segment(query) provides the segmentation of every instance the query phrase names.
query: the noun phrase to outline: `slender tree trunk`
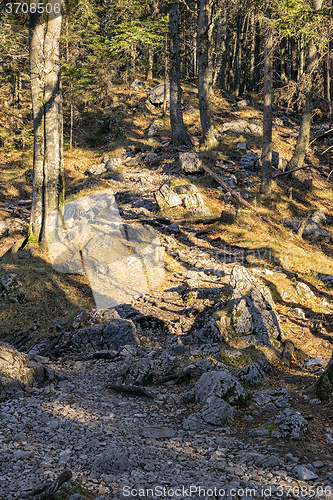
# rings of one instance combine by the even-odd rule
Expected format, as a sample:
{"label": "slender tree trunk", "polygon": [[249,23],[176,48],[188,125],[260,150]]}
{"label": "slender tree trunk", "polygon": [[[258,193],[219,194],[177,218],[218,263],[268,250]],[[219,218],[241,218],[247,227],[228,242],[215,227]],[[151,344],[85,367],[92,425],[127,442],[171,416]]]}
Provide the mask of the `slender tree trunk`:
{"label": "slender tree trunk", "polygon": [[240,96],[239,95],[240,89],[241,70],[242,50],[242,30],[243,20],[242,11],[240,11],[238,15],[236,40],[237,39],[236,45],[235,60],[235,71],[234,92],[236,97]]}
{"label": "slender tree trunk", "polygon": [[173,141],[177,144],[183,145],[189,148],[193,146],[189,135],[183,121],[181,89],[180,76],[180,51],[179,28],[179,0],[173,0],[169,12],[170,53],[170,118]]}
{"label": "slender tree trunk", "polygon": [[47,219],[49,214],[56,210],[60,210],[64,202],[64,180],[62,146],[62,107],[60,57],[61,5],[61,0],[48,0],[52,8],[50,14],[31,14],[29,33],[31,85],[33,113],[34,142],[32,207],[29,230],[29,238],[42,242],[46,242],[47,230]]}
{"label": "slender tree trunk", "polygon": [[[314,87],[313,82],[314,72],[318,64],[318,58],[316,46],[314,40],[310,38],[308,49],[307,88],[309,89],[306,91],[305,102],[302,112],[302,118],[296,145],[293,155],[288,164],[288,169],[290,170],[301,167],[304,161],[309,143],[313,105],[313,99]],[[312,4],[313,10],[318,10],[321,8],[323,0],[312,0]]]}
{"label": "slender tree trunk", "polygon": [[[263,131],[262,154],[261,158],[262,164],[260,193],[267,195],[271,195],[272,165],[272,105],[273,83],[273,67],[272,63],[273,57],[273,39],[272,30],[268,19],[266,19],[265,24],[264,70],[264,97],[263,120]],[[270,12],[268,10],[265,17],[270,18]]]}
{"label": "slender tree trunk", "polygon": [[148,71],[147,76],[148,80],[154,79],[153,78],[153,66],[154,56],[153,47],[154,46],[150,45],[148,47]]}
{"label": "slender tree trunk", "polygon": [[216,39],[216,44],[215,51],[216,55],[214,63],[213,86],[215,86],[219,78],[220,81],[220,87],[221,85],[221,80],[225,80],[225,55],[226,47],[225,43],[227,22],[226,0],[220,0],[219,7],[221,10],[218,21]]}
{"label": "slender tree trunk", "polygon": [[201,125],[203,133],[203,143],[204,147],[210,148],[216,145],[216,141],[211,124],[209,108],[209,100],[212,88],[212,36],[214,25],[214,21],[213,17],[217,3],[217,0],[201,0],[199,17],[198,40],[198,92],[200,116]]}
{"label": "slender tree trunk", "polygon": [[71,151],[73,144],[73,132],[74,118],[73,99],[73,95],[72,84],[70,84],[70,142],[69,146]]}
{"label": "slender tree trunk", "polygon": [[255,60],[255,22],[253,14],[251,16],[251,23],[250,34],[251,38],[250,49],[250,55],[249,74],[249,90],[254,90],[254,82]]}

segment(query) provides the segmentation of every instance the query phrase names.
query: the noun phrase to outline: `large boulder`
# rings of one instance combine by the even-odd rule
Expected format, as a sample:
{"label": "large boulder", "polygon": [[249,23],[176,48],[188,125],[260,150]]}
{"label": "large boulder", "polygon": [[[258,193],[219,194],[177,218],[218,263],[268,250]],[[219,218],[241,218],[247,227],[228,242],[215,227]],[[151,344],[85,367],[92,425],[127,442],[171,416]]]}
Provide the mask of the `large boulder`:
{"label": "large boulder", "polygon": [[278,319],[274,311],[275,306],[269,289],[258,282],[250,272],[240,265],[235,265],[232,270],[229,283],[232,292],[231,299],[231,326],[236,336],[241,337],[245,344],[248,344],[272,346],[276,341],[281,341],[281,331]]}
{"label": "large boulder", "polygon": [[96,326],[88,326],[77,331],[72,338],[72,345],[74,349],[85,352],[94,352],[107,349],[110,350],[116,350],[127,345],[139,345],[139,341],[135,327],[132,321],[118,318],[109,320],[106,324],[100,324]]}
{"label": "large boulder", "polygon": [[[159,105],[163,103],[164,101],[164,82],[162,82],[162,83],[153,88],[152,90],[148,91],[147,96],[150,102],[155,105]],[[170,82],[166,82],[166,101],[169,102],[170,100]]]}
{"label": "large boulder", "polygon": [[194,389],[195,399],[197,403],[205,403],[209,397],[212,396],[223,399],[230,404],[245,404],[248,396],[247,392],[235,377],[226,370],[216,370],[203,373],[195,385]]}
{"label": "large boulder", "polygon": [[27,386],[31,386],[36,382],[44,382],[45,374],[44,368],[40,364],[30,361],[26,354],[18,351],[15,348],[8,344],[0,343],[0,393],[4,390],[11,390]]}

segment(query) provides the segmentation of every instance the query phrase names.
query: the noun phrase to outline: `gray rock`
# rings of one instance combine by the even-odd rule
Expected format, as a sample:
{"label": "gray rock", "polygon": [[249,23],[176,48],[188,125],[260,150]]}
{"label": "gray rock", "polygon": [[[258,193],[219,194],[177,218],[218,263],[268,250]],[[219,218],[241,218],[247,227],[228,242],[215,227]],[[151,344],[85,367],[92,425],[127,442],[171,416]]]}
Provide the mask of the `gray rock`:
{"label": "gray rock", "polygon": [[302,465],[298,465],[294,470],[294,475],[295,473],[296,478],[302,481],[307,481],[314,480],[318,478],[318,475],[308,468]]}
{"label": "gray rock", "polygon": [[242,158],[240,159],[240,163],[244,168],[251,169],[255,169],[258,167],[259,163],[259,156],[253,152],[249,152],[242,156]]}
{"label": "gray rock", "polygon": [[311,215],[310,219],[314,222],[318,224],[324,224],[328,221],[327,220],[326,216],[322,210],[318,209]]}
{"label": "gray rock", "polygon": [[288,218],[284,218],[282,221],[285,227],[292,230],[295,233],[297,233],[300,228],[301,224],[302,221],[300,219]]}
{"label": "gray rock", "polygon": [[201,173],[203,172],[202,163],[197,153],[193,152],[185,152],[179,154],[179,159],[181,168],[184,172],[189,173]]}
{"label": "gray rock", "polygon": [[195,193],[187,196],[183,198],[182,202],[185,208],[187,209],[200,208],[204,207],[207,208],[200,194],[199,193]]}
{"label": "gray rock", "polygon": [[264,365],[258,362],[254,362],[249,365],[244,367],[237,375],[237,376],[241,382],[244,382],[252,386],[256,386],[261,384],[265,377],[265,369]]}
{"label": "gray rock", "polygon": [[146,84],[146,82],[136,79],[130,84],[130,88],[133,90],[137,91],[142,89]]}
{"label": "gray rock", "polygon": [[155,165],[159,163],[161,159],[160,156],[153,152],[149,152],[145,155],[144,162],[145,163],[146,163],[149,165]]}
{"label": "gray rock", "polygon": [[247,147],[246,142],[238,142],[237,145],[237,150],[242,151],[246,151],[247,149]]}
{"label": "gray rock", "polygon": [[312,220],[308,220],[305,225],[304,229],[302,233],[302,238],[312,242],[325,243],[330,243],[331,239],[331,236],[329,232],[324,229],[316,222]]}
{"label": "gray rock", "polygon": [[326,368],[327,363],[326,361],[320,358],[316,357],[314,358],[312,358],[307,361],[304,366],[309,369],[309,368],[321,366],[325,366]]}
{"label": "gray rock", "polygon": [[226,176],[223,176],[222,178],[224,182],[226,182],[231,189],[235,189],[237,184],[237,179],[235,175],[230,175]]}
{"label": "gray rock", "polygon": [[293,311],[296,316],[304,319],[306,318],[304,310],[300,308],[294,308]]}
{"label": "gray rock", "polygon": [[255,429],[248,432],[248,436],[253,437],[269,437],[269,433],[268,429],[262,428],[258,429]]}
{"label": "gray rock", "polygon": [[95,165],[93,165],[87,169],[86,173],[92,174],[95,175],[99,175],[105,172],[105,166],[102,162],[101,164]]}
{"label": "gray rock", "polygon": [[77,493],[76,493],[69,496],[71,497],[68,497],[68,500],[84,500],[84,498],[81,494]]}
{"label": "gray rock", "polygon": [[222,133],[230,131],[230,132],[238,134],[249,133],[259,135],[263,134],[262,133],[262,124],[258,123],[251,123],[245,120],[241,119],[237,119],[229,122],[224,123],[221,131]]}
{"label": "gray rock", "polygon": [[143,427],[141,430],[141,435],[145,437],[158,439],[161,438],[171,438],[175,437],[176,433],[174,429],[163,427],[155,426],[151,426],[149,427]]}
{"label": "gray rock", "polygon": [[161,209],[170,207],[171,208],[178,206],[182,204],[182,200],[181,199],[167,184],[163,184],[158,191],[155,192],[154,195],[157,203]]}
{"label": "gray rock", "polygon": [[30,361],[27,354],[17,351],[15,348],[8,344],[0,343],[0,394],[3,390],[7,391],[11,391],[22,387],[31,386],[36,382],[43,382],[45,378],[45,373],[44,368],[40,364]]}
{"label": "gray rock", "polygon": [[268,425],[268,427],[272,429],[271,432],[271,437],[279,438],[300,439],[308,430],[308,423],[301,414],[301,413],[288,408],[281,414],[272,419]]}
{"label": "gray rock", "polygon": [[280,389],[270,389],[256,392],[252,396],[255,403],[261,408],[265,410],[274,410],[278,409],[285,408],[289,405],[288,398],[288,394],[287,389],[284,388]]}
{"label": "gray rock", "polygon": [[110,172],[117,173],[122,164],[122,159],[120,158],[110,158],[105,164],[105,170]]}
{"label": "gray rock", "polygon": [[174,187],[174,190],[180,197],[182,199],[190,195],[192,195],[199,192],[196,186],[192,184],[186,184],[184,185],[178,185]]}
{"label": "gray rock", "polygon": [[106,325],[103,330],[103,340],[106,347],[114,347],[116,350],[126,345],[139,345],[139,341],[135,327],[133,322],[129,320],[119,319],[112,319],[106,323]]}
{"label": "gray rock", "polygon": [[312,299],[316,296],[315,295],[309,287],[309,286],[304,283],[301,282],[297,282],[296,285],[296,292],[301,298],[308,299]]}
{"label": "gray rock", "polygon": [[190,364],[183,369],[183,375],[188,378],[198,378],[204,373],[210,371],[214,368],[214,362],[210,359],[202,359]]}
{"label": "gray rock", "polygon": [[123,382],[126,384],[133,384],[138,385],[142,384],[148,380],[152,373],[153,364],[152,361],[146,358],[138,359],[128,356],[124,362],[121,370],[123,374]]}
{"label": "gray rock", "polygon": [[215,319],[211,318],[198,332],[195,332],[195,336],[201,341],[206,344],[213,344],[218,343],[223,341],[223,337],[221,335],[219,327]]}
{"label": "gray rock", "polygon": [[326,286],[333,287],[333,275],[318,275],[318,279],[320,279]]}
{"label": "gray rock", "polygon": [[232,291],[232,318],[231,323],[236,335],[242,337],[245,343],[250,344],[258,344],[271,346],[274,341],[279,341],[281,337],[281,331],[277,317],[274,311],[275,306],[270,292],[268,288],[258,283],[252,274],[243,267],[239,265],[235,265],[232,270],[230,278],[229,285]]}
{"label": "gray rock", "polygon": [[179,224],[177,223],[173,223],[168,226],[168,230],[172,233],[179,233],[180,229]]}
{"label": "gray rock", "polygon": [[[163,103],[164,101],[164,82],[162,82],[162,83],[153,88],[152,90],[148,91],[147,96],[149,100],[152,104],[158,105]],[[166,82],[166,101],[170,103],[170,82]]]}
{"label": "gray rock", "polygon": [[213,426],[221,426],[229,422],[229,420],[233,418],[234,414],[234,410],[230,404],[223,400],[218,397],[213,396],[208,398],[206,403],[202,409],[198,413],[191,415],[183,421],[183,428],[186,430],[202,430],[211,428]]}
{"label": "gray rock", "polygon": [[163,132],[164,128],[163,122],[162,122],[159,120],[154,120],[150,126],[148,130],[148,137],[152,137],[157,136],[162,132]]}
{"label": "gray rock", "polygon": [[94,352],[106,349],[118,349],[126,345],[139,345],[139,340],[134,325],[131,321],[116,318],[109,321],[105,324],[101,324],[97,326],[88,326],[77,331],[72,338],[72,345],[74,349],[85,352]]}
{"label": "gray rock", "polygon": [[232,375],[227,371],[210,371],[202,374],[202,375],[195,385],[194,390],[196,403],[205,403],[210,396],[217,397],[223,399],[231,404],[244,404],[248,396],[247,392],[233,375]]}
{"label": "gray rock", "polygon": [[9,222],[5,221],[0,221],[0,236],[6,235],[11,226]]}
{"label": "gray rock", "polygon": [[109,446],[101,455],[97,457],[94,463],[92,468],[95,473],[100,474],[117,474],[131,470],[131,464],[127,456],[122,453],[118,450],[113,448],[114,447]]}
{"label": "gray rock", "polygon": [[12,302],[20,302],[24,301],[24,295],[22,291],[22,283],[19,279],[17,274],[13,273],[9,273],[4,275],[0,278],[0,299],[3,298],[8,300]]}
{"label": "gray rock", "polygon": [[239,101],[238,100],[237,105],[238,109],[242,109],[246,108],[249,104],[249,101],[248,101],[244,99],[243,99]]}

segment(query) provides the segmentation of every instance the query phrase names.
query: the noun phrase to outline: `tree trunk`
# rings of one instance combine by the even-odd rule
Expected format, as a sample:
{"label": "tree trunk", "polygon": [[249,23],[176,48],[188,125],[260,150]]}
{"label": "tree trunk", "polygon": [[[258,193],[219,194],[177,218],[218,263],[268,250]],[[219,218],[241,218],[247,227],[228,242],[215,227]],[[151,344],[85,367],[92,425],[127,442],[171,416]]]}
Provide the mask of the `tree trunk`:
{"label": "tree trunk", "polygon": [[[272,30],[268,20],[266,18],[265,27],[264,67],[264,96],[263,119],[263,130],[262,153],[261,159],[262,163],[261,174],[261,182],[260,191],[262,194],[271,195],[272,166],[272,105],[273,83],[272,61],[273,59],[273,41]],[[269,18],[270,14],[268,10],[265,17]]]}
{"label": "tree trunk", "polygon": [[220,87],[224,89],[225,83],[225,58],[226,46],[225,42],[226,37],[227,17],[226,1],[220,0],[219,8],[222,8],[219,16],[217,29],[215,50],[216,54],[214,65],[213,86],[215,86],[219,78]]}
{"label": "tree trunk", "polygon": [[198,92],[200,116],[201,125],[203,133],[203,144],[205,148],[210,148],[216,145],[216,141],[211,124],[209,108],[209,101],[212,85],[212,36],[214,25],[214,21],[213,17],[217,2],[216,0],[201,0],[199,17],[198,40]]}
{"label": "tree trunk", "polygon": [[242,53],[242,32],[243,20],[242,11],[240,11],[238,15],[237,26],[237,32],[236,36],[237,42],[236,42],[235,65],[235,71],[234,92],[236,97],[238,97],[240,92],[241,67]]}
{"label": "tree trunk", "polygon": [[55,211],[60,210],[64,202],[64,181],[62,143],[62,110],[60,52],[61,12],[60,14],[61,0],[48,0],[52,8],[51,13],[31,14],[29,32],[31,85],[33,114],[34,142],[32,210],[30,219],[29,238],[42,242],[46,242],[47,230],[47,219],[49,214]]}
{"label": "tree trunk", "polygon": [[179,28],[179,0],[173,0],[170,7],[169,16],[170,49],[170,120],[173,140],[175,144],[183,145],[189,148],[193,146],[189,135],[183,122],[181,89],[180,78],[180,51]]}
{"label": "tree trunk", "polygon": [[147,76],[148,80],[154,79],[153,78],[153,64],[154,56],[153,47],[154,46],[150,45],[148,47],[148,69]]}
{"label": "tree trunk", "polygon": [[[304,161],[309,143],[310,131],[313,106],[313,95],[314,91],[313,80],[313,74],[318,64],[318,56],[316,46],[313,39],[310,39],[308,49],[307,87],[304,106],[302,112],[302,119],[295,149],[292,157],[288,165],[288,170],[289,170],[301,167]],[[320,10],[323,0],[312,0],[312,6],[313,10]]]}

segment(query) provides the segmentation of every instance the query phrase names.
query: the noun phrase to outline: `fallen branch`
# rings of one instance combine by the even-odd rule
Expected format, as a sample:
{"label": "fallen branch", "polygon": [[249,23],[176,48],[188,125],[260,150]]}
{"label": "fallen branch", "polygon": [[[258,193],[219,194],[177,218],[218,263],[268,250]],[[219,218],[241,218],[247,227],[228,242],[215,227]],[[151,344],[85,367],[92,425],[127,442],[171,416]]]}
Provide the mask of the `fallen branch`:
{"label": "fallen branch", "polygon": [[322,155],[326,153],[328,151],[333,148],[333,145],[328,148],[322,153],[320,154]]}
{"label": "fallen branch", "polygon": [[59,475],[53,482],[49,482],[36,488],[33,492],[28,494],[23,497],[25,498],[31,498],[34,500],[46,500],[50,499],[61,486],[72,477],[72,473],[70,470],[66,470]]}
{"label": "fallen branch", "polygon": [[256,210],[254,206],[249,203],[236,191],[230,188],[230,186],[224,181],[213,171],[208,167],[202,163],[202,166],[207,173],[212,177],[228,192],[230,192],[233,197],[241,204],[252,211],[263,220],[275,229],[281,229],[277,225],[270,221],[267,217]]}
{"label": "fallen branch", "polygon": [[309,167],[309,165],[304,165],[288,171],[285,171],[281,173],[274,174],[272,177],[275,178],[282,176],[287,175],[296,171]]}
{"label": "fallen branch", "polygon": [[325,136],[327,134],[333,131],[333,128],[328,130],[323,133],[322,133],[317,136],[310,142],[309,146],[310,146],[318,139]]}
{"label": "fallen branch", "polygon": [[152,399],[154,398],[153,394],[145,389],[145,388],[141,386],[131,385],[108,385],[107,388],[115,392],[120,393],[130,393],[134,395],[135,395]]}

